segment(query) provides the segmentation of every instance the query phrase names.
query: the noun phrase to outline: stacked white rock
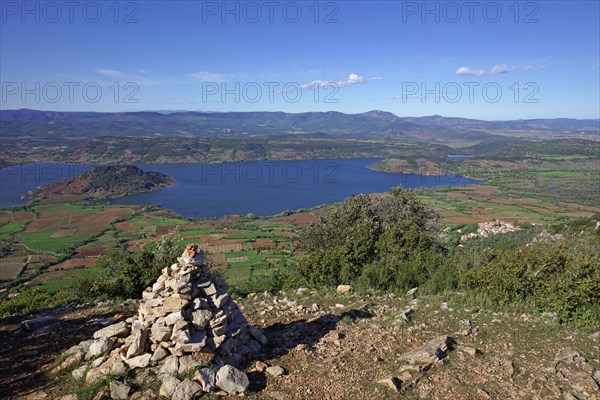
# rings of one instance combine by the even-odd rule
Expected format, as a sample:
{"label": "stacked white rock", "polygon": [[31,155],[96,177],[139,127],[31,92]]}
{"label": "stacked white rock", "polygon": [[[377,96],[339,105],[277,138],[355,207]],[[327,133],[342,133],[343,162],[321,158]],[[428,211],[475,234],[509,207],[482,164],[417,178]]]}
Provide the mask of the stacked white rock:
{"label": "stacked white rock", "polygon": [[[68,355],[79,354],[78,359],[96,359],[87,367],[86,382],[91,383],[105,374],[120,373],[128,369],[153,368],[162,381],[173,376],[201,366],[209,367],[202,372],[213,376],[217,370],[225,366],[238,366],[244,358],[257,355],[262,345],[266,344],[266,339],[260,329],[249,325],[236,304],[227,293],[228,287],[224,281],[210,273],[205,262],[205,254],[194,244],[189,244],[176,264],[163,269],[157,281],[143,292],[138,311],[138,315],[95,332],[93,341],[85,341],[67,351]],[[203,390],[211,390],[210,386],[200,382]],[[96,358],[110,352],[108,359]]]}
{"label": "stacked white rock", "polygon": [[227,293],[228,286],[221,279],[210,274],[205,263],[204,253],[192,244],[187,247],[177,263],[164,269],[154,285],[143,292],[137,320],[133,321],[131,334],[125,341],[127,348],[125,362],[140,355],[149,354],[155,361],[164,358],[165,350],[172,355],[179,357],[192,355],[215,364],[238,364],[242,357],[260,352],[260,341],[265,341],[264,336],[257,328],[249,327],[246,320],[235,303]]}

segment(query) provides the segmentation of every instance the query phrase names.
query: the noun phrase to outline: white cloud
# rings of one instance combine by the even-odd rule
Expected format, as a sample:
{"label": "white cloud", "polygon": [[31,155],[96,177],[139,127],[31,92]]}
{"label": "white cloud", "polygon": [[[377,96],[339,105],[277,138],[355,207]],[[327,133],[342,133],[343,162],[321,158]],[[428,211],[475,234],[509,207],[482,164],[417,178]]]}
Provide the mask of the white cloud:
{"label": "white cloud", "polygon": [[474,69],[470,67],[465,66],[461,67],[456,70],[456,74],[459,75],[475,76],[480,77],[486,75],[490,75],[503,74],[508,72],[508,67],[504,64],[497,64],[488,70],[480,69]]}
{"label": "white cloud", "polygon": [[192,73],[188,75],[196,80],[203,82],[224,82],[227,80],[223,74],[205,71],[200,71]]}
{"label": "white cloud", "polygon": [[504,64],[498,64],[491,68],[490,73],[491,74],[503,74],[508,72],[508,69],[506,65]]}
{"label": "white cloud", "polygon": [[111,77],[119,78],[124,76],[126,74],[121,71],[110,69],[97,68],[93,71],[99,74]]}
{"label": "white cloud", "polygon": [[482,76],[486,74],[486,70],[480,69],[476,70],[469,67],[461,67],[457,69],[456,74],[459,75],[478,76]]}
{"label": "white cloud", "polygon": [[160,83],[165,78],[157,77],[151,77],[149,73],[144,70],[137,70],[143,75],[125,73],[125,72],[113,69],[103,68],[95,68],[93,71],[98,74],[114,79],[118,79],[121,81],[128,81],[133,82],[139,85],[155,85]]}
{"label": "white cloud", "polygon": [[364,78],[364,77],[354,73],[351,73],[347,78],[334,81],[315,80],[300,85],[301,88],[304,89],[314,88],[315,86],[322,87],[329,87],[334,86],[340,88],[347,86],[365,83],[372,80],[383,80],[383,77],[378,77]]}

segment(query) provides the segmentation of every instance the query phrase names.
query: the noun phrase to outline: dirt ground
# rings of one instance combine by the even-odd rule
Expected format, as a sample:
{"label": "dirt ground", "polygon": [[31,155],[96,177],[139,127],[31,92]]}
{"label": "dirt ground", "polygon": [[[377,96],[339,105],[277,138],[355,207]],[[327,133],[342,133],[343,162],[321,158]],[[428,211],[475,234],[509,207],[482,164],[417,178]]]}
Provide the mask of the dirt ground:
{"label": "dirt ground", "polygon": [[[574,329],[541,317],[460,307],[458,301],[439,297],[418,299],[408,323],[398,316],[410,303],[409,299],[380,296],[339,295],[335,293],[310,292],[300,295],[292,293],[258,294],[236,300],[249,322],[262,327],[269,341],[257,360],[250,360],[244,369],[252,382],[245,397],[253,399],[465,399],[599,399],[600,391],[593,377],[600,365],[600,334],[590,336],[588,331]],[[113,306],[92,306],[55,312],[60,321],[57,329],[33,335],[19,328],[25,317],[11,317],[0,320],[0,339],[4,345],[0,349],[0,384],[5,398],[27,398],[42,391],[52,399],[76,391],[77,385],[67,372],[56,377],[48,373],[63,350],[91,336],[101,318],[117,319],[119,314],[132,315],[133,307]],[[412,365],[402,360],[401,354],[441,335],[451,336],[450,350],[443,360],[430,365]],[[276,378],[254,370],[254,363],[258,360],[285,368],[287,374]],[[388,376],[400,377],[401,385],[399,394],[377,381]],[[448,299],[448,309],[439,306]]]}

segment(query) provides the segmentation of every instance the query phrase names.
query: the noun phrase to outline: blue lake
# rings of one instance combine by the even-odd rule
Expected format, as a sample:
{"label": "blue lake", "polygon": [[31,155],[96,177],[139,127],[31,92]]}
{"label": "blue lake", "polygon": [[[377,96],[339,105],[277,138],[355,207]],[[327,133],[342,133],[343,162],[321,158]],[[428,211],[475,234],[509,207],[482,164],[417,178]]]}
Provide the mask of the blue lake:
{"label": "blue lake", "polygon": [[[159,171],[171,176],[178,182],[176,186],[110,200],[111,204],[157,204],[186,217],[220,217],[231,214],[242,214],[253,213],[260,216],[276,214],[285,210],[295,210],[299,208],[309,208],[321,204],[338,202],[353,194],[382,192],[398,185],[407,188],[430,187],[444,185],[463,185],[483,182],[454,175],[428,176],[413,174],[380,172],[366,168],[380,159],[331,159],[326,160],[240,162],[216,164],[134,164],[146,171]],[[0,170],[0,208],[23,205],[28,202],[20,196],[41,185],[73,177],[94,166],[51,163],[35,163]]]}

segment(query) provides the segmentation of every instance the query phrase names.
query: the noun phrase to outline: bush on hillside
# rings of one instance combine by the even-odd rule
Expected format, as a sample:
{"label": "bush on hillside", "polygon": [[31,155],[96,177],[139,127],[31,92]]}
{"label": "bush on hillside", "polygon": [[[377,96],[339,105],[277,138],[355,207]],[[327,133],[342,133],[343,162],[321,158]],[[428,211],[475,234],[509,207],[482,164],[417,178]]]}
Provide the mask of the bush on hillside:
{"label": "bush on hillside", "polygon": [[142,253],[135,255],[122,249],[117,249],[106,252],[99,259],[97,265],[101,271],[97,278],[83,277],[76,279],[71,291],[73,296],[77,299],[112,298],[140,298],[144,289],[152,284],[159,276],[163,268],[172,264],[181,253],[181,240],[178,233],[175,229],[162,237],[152,251],[145,249]]}
{"label": "bush on hillside", "polygon": [[51,294],[47,290],[40,288],[22,290],[19,295],[11,299],[0,301],[0,317],[16,313],[23,314],[27,314],[42,309],[54,307],[66,303],[67,299],[66,295],[62,292]]}
{"label": "bush on hillside", "polygon": [[540,311],[557,312],[562,319],[569,320],[582,315],[589,315],[600,323],[600,257],[598,253],[599,240],[588,237],[550,243],[537,243],[504,252],[479,268],[466,271],[461,278],[461,286],[467,290],[486,293],[497,304],[508,304],[518,302],[524,302]]}
{"label": "bush on hillside", "polygon": [[313,222],[301,235],[300,246],[307,254],[300,258],[290,278],[288,286],[308,285],[313,287],[320,286],[332,286],[340,284],[357,284],[364,287],[387,290],[402,290],[423,284],[436,273],[444,250],[433,236],[435,215],[420,202],[416,192],[396,187],[387,195],[374,199],[364,195],[349,198],[331,209],[328,214]]}

